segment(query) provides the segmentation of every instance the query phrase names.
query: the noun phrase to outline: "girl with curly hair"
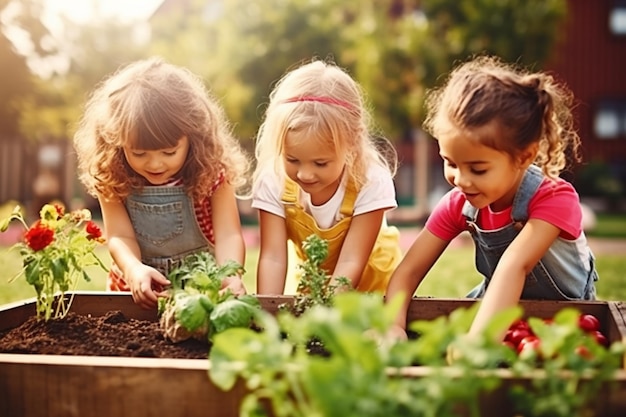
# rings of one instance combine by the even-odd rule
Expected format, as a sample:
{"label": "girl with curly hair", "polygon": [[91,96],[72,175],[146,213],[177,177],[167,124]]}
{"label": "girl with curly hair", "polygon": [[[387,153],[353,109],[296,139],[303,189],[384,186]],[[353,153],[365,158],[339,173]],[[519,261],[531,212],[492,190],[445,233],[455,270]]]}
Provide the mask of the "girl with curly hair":
{"label": "girl with curly hair", "polygon": [[[206,88],[200,78],[184,68],[173,65],[155,57],[130,63],[103,80],[91,94],[74,138],[74,145],[78,158],[79,177],[89,193],[97,197],[101,208],[109,250],[114,262],[108,282],[109,290],[131,291],[135,303],[145,308],[154,308],[164,287],[168,285],[167,275],[185,256],[202,251],[212,252],[220,265],[229,259],[244,264],[245,247],[236,200],[236,191],[245,185],[249,162],[230,130],[222,109]],[[246,293],[240,276],[232,276],[222,284],[236,294]]]}

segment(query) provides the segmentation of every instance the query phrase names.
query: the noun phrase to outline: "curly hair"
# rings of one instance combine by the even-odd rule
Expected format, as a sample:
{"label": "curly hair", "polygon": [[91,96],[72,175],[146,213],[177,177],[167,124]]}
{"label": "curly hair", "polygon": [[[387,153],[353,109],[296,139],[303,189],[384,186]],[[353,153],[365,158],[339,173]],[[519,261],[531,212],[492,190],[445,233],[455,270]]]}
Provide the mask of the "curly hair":
{"label": "curly hair", "polygon": [[186,136],[190,144],[187,158],[180,172],[186,192],[195,199],[201,200],[208,196],[213,185],[221,175],[238,190],[246,185],[250,162],[232,133],[222,108],[211,95],[200,78],[187,69],[170,64],[157,56],[149,59],[137,61],[122,67],[99,83],[88,99],[73,140],[78,159],[79,178],[91,195],[100,196],[107,200],[122,200],[132,192],[141,189],[145,183],[142,177],[131,169],[126,160],[123,150],[125,146],[142,150],[155,150],[175,147],[181,137]]}
{"label": "curly hair", "polygon": [[427,116],[423,127],[436,138],[451,125],[460,128],[482,126],[494,120],[499,121],[509,134],[484,145],[505,152],[514,157],[522,150],[534,143],[539,143],[539,150],[535,162],[548,177],[555,178],[572,162],[580,162],[580,139],[574,127],[572,111],[573,95],[565,85],[557,83],[553,76],[543,72],[533,72],[502,62],[499,58],[491,56],[479,56],[456,67],[451,73],[442,87],[429,91],[426,98]]}
{"label": "curly hair", "polygon": [[272,169],[279,175],[285,174],[282,159],[285,138],[290,131],[306,132],[307,140],[317,140],[321,146],[346,155],[346,171],[359,189],[367,179],[367,169],[373,163],[386,167],[394,176],[397,168],[397,156],[393,147],[386,138],[372,136],[370,115],[367,110],[363,92],[358,84],[342,69],[333,63],[317,60],[313,60],[285,74],[278,82],[270,95],[270,101],[265,113],[265,118],[258,132],[255,151],[257,166],[252,179],[256,182],[266,169]]}

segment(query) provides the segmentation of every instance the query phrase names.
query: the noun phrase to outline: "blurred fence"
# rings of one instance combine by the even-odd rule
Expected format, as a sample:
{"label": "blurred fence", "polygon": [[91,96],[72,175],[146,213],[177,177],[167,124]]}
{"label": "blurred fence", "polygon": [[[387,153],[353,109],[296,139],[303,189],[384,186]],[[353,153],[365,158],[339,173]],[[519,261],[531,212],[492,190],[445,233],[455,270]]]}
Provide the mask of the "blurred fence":
{"label": "blurred fence", "polygon": [[42,204],[51,200],[59,200],[66,204],[70,203],[75,191],[75,162],[69,141],[63,140],[41,143],[35,143],[19,138],[0,138],[0,204],[14,199],[30,210],[37,210]]}

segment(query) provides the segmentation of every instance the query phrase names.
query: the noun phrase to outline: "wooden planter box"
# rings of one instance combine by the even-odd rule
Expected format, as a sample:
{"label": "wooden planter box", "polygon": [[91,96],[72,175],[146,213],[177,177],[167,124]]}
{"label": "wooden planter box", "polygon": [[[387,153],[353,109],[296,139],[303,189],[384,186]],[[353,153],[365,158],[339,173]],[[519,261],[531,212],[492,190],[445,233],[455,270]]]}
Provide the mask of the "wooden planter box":
{"label": "wooden planter box", "polygon": [[[207,374],[210,363],[206,360],[36,355],[0,354],[0,417],[20,417],[70,416],[91,417],[111,416],[122,417],[126,416],[139,417],[161,415],[171,417],[235,417],[239,415],[239,404],[246,391],[242,382],[232,390],[225,393],[211,383]],[[624,339],[626,332],[624,317],[626,306],[619,302],[580,302],[524,301],[521,305],[535,317],[550,317],[566,306],[576,307],[582,312],[593,314],[600,319],[603,331],[611,342]],[[156,320],[156,312],[144,310],[136,306],[129,295],[120,293],[90,292],[77,292],[72,305],[72,312],[100,316],[112,310],[120,310],[129,318]],[[408,316],[409,320],[432,319],[447,314],[460,307],[468,307],[474,302],[466,299],[438,299],[423,298],[413,300]],[[615,379],[615,388],[602,390],[597,416],[609,417],[626,416],[626,371],[620,371]],[[0,330],[16,327],[35,314],[34,300],[9,305],[0,310]],[[487,414],[500,417],[507,406],[503,392],[515,379],[505,370],[499,370],[504,383],[500,389],[485,398]],[[265,310],[275,312],[280,305],[292,297],[260,297],[260,301]],[[429,371],[425,366],[405,369],[405,377],[419,377]]]}

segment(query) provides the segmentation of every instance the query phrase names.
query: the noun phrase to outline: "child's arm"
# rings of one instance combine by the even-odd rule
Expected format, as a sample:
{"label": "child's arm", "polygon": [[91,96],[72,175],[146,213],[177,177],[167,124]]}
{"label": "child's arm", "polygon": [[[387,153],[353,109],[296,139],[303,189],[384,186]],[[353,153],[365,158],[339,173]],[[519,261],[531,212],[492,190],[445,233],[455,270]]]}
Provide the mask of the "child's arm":
{"label": "child's arm", "polygon": [[340,252],[336,266],[332,274],[335,277],[346,277],[351,281],[353,289],[357,287],[364,271],[372,251],[378,235],[380,231],[386,209],[377,210],[357,215],[352,218],[351,223]]}
{"label": "child's arm", "polygon": [[470,335],[482,332],[493,317],[499,312],[516,305],[520,300],[526,277],[544,255],[560,233],[560,229],[545,221],[536,219],[530,219],[505,251],[498,263],[470,330]]}
{"label": "child's arm", "polygon": [[265,294],[282,295],[284,291],[287,269],[288,258],[287,253],[287,234],[286,230],[285,219],[281,217],[263,210],[259,210],[260,246],[257,274],[257,294]]}
{"label": "child's arm", "polygon": [[[109,252],[123,274],[124,279],[130,288],[134,301],[142,307],[148,309],[156,307],[159,293],[156,289],[171,284],[168,280],[157,270],[142,263],[140,249],[136,239],[133,227],[124,204],[120,202],[105,201],[103,198],[99,198]],[[157,283],[155,287],[152,282]]]}
{"label": "child's arm", "polygon": [[[245,263],[245,246],[235,194],[231,185],[224,181],[215,191],[211,197],[212,217],[212,221],[215,243],[215,259],[220,266],[230,260],[234,261],[242,265]],[[234,295],[244,295],[246,291],[240,276],[233,276],[225,279],[223,283],[223,289],[229,288]]]}
{"label": "child's arm", "polygon": [[402,339],[407,337],[406,332],[406,321],[409,304],[415,292],[427,273],[432,267],[441,255],[448,245],[449,241],[444,240],[431,233],[428,229],[424,228],[419,233],[417,237],[394,272],[389,282],[385,296],[387,303],[397,297],[401,297],[402,301],[394,323],[389,333],[388,337]]}

